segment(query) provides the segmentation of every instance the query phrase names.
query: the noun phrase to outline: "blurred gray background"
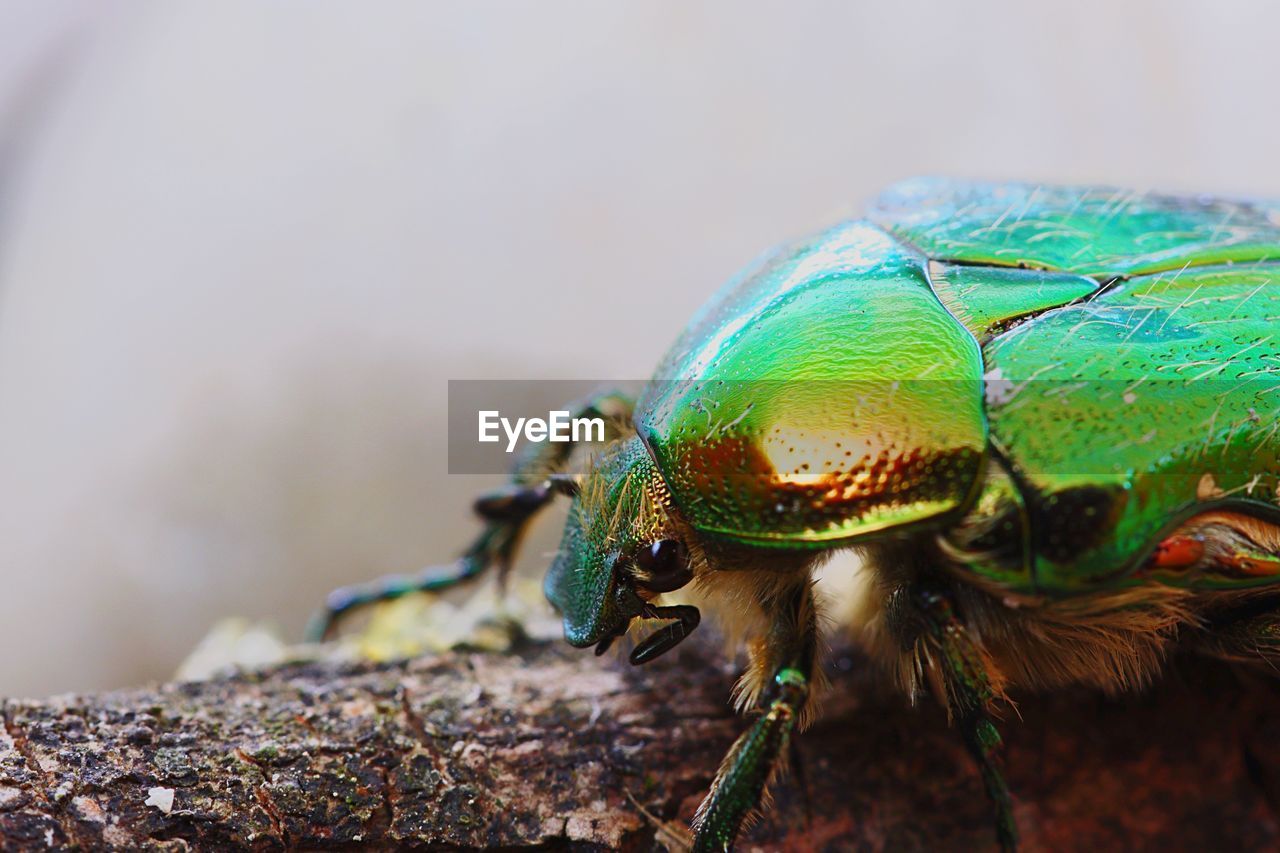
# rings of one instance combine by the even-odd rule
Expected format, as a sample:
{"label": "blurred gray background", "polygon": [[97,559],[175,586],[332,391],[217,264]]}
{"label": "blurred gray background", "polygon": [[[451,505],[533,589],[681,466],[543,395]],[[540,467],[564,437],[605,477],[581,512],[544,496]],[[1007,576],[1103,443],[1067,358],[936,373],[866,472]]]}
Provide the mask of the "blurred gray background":
{"label": "blurred gray background", "polygon": [[[330,586],[447,557],[469,536],[468,497],[493,479],[446,475],[445,384],[448,378],[633,378],[645,376],[688,315],[724,279],[764,248],[852,213],[879,188],[908,174],[937,173],[1280,195],[1275,3],[688,3],[684,2],[116,3],[2,0],[0,17],[0,695],[111,687],[166,676],[221,615],[272,619],[291,637]],[[525,561],[535,569],[555,531]]]}

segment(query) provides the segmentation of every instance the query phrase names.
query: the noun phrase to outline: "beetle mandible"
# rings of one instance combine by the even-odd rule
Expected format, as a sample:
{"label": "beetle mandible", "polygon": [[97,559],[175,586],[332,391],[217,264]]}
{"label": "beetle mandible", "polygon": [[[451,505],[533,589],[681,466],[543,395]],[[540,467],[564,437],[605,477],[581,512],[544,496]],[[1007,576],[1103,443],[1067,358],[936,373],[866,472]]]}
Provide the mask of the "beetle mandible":
{"label": "beetle mandible", "polygon": [[992,713],[1010,686],[1046,689],[1078,682],[1113,691],[1149,681],[1175,644],[1236,660],[1280,659],[1280,286],[1280,204],[1099,189],[919,179],[896,185],[874,203],[867,217],[772,252],[727,285],[691,320],[638,400],[605,393],[579,403],[573,416],[609,416],[615,435],[583,473],[571,474],[566,445],[536,445],[516,464],[510,485],[477,501],[484,531],[456,563],[415,577],[338,590],[314,626],[320,637],[350,608],[417,589],[435,590],[475,577],[492,565],[505,572],[528,521],[558,493],[572,500],[560,550],[546,576],[545,595],[562,614],[568,643],[602,651],[638,621],[666,622],[633,647],[631,663],[644,664],[680,643],[699,624],[699,609],[663,597],[691,583],[705,601],[751,610],[760,628],[737,692],[739,707],[763,710],[730,750],[695,821],[695,850],[727,850],[781,763],[790,734],[811,718],[817,691],[818,617],[812,573],[831,549],[858,548],[872,577],[864,635],[909,691],[933,687],[980,768],[1002,847],[1014,848],[1016,837]]}

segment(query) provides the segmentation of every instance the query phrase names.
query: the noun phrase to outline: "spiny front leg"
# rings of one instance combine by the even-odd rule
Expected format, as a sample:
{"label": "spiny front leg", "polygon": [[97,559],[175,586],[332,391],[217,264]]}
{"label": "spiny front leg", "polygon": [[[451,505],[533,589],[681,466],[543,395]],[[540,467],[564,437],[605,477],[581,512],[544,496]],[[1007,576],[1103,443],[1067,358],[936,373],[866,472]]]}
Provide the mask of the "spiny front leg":
{"label": "spiny front leg", "polygon": [[[560,472],[567,463],[575,447],[573,442],[545,442],[525,446],[513,471],[510,484],[480,497],[474,504],[475,511],[485,522],[485,527],[469,548],[454,563],[427,568],[415,574],[386,576],[367,583],[340,588],[329,594],[325,606],[313,616],[306,629],[306,640],[316,642],[327,639],[343,616],[355,609],[415,592],[441,591],[477,578],[490,567],[497,566],[500,583],[505,580],[520,542],[531,520],[557,494],[573,495],[576,491],[576,480]],[[568,407],[572,418],[601,417],[606,423],[605,440],[615,438],[631,419],[634,400],[619,391],[594,395]]]}
{"label": "spiny front leg", "polygon": [[306,639],[312,643],[326,640],[341,618],[352,610],[372,604],[398,598],[409,593],[442,591],[479,577],[491,566],[497,565],[501,574],[505,575],[529,519],[550,500],[554,486],[549,482],[531,487],[512,486],[481,497],[475,504],[477,513],[488,519],[483,531],[463,554],[451,564],[429,567],[415,574],[389,575],[364,583],[336,589],[327,596],[324,608],[313,616],[306,629]]}
{"label": "spiny front leg", "polygon": [[694,823],[696,831],[693,849],[697,851],[725,851],[732,845],[746,819],[760,806],[769,782],[784,760],[791,734],[800,720],[811,697],[811,684],[817,645],[816,617],[808,577],[778,593],[770,592],[761,596],[760,603],[772,617],[771,627],[764,644],[753,664],[771,676],[763,694],[765,711],[735,743],[725,758],[710,793],[700,808]]}
{"label": "spiny front leg", "polygon": [[920,585],[912,593],[912,601],[925,627],[922,640],[930,646],[947,694],[943,699],[948,705],[969,751],[979,766],[986,792],[994,807],[997,838],[1002,850],[1013,851],[1017,848],[1016,825],[1013,818],[1011,797],[1000,767],[999,752],[1001,737],[992,719],[991,708],[999,693],[994,665],[960,617],[951,598],[939,587]]}

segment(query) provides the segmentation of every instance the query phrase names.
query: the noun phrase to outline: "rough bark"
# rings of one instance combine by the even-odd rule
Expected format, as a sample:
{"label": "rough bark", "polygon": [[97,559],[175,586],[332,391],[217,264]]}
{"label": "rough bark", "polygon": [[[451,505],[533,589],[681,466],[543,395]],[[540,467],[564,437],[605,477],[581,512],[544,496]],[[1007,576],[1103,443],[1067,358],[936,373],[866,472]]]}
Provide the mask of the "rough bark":
{"label": "rough bark", "polygon": [[[638,669],[552,644],[533,644],[511,655],[457,652],[395,665],[292,664],[261,673],[93,696],[4,702],[0,748],[0,848],[61,846],[143,848],[509,847],[652,849],[664,821],[687,821],[740,724],[725,705],[733,674],[713,648],[692,642],[669,659]],[[1190,662],[1145,694],[1112,700],[1083,690],[1023,700],[1004,725],[1018,824],[1028,850],[1263,848],[1280,844],[1275,807],[1280,758],[1280,695],[1272,681],[1211,664]],[[929,704],[912,709],[852,652],[832,657],[834,688],[821,721],[797,742],[800,769],[778,785],[775,807],[742,846],[770,849],[985,849],[994,842],[977,774],[942,714]]]}

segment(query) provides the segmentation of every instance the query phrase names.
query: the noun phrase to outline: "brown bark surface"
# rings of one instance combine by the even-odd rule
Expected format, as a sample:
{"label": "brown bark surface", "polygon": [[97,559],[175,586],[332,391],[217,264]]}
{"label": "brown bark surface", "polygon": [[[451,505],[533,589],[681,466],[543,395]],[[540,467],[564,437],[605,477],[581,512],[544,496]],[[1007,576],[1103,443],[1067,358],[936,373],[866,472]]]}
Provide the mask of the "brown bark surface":
{"label": "brown bark surface", "polygon": [[[138,848],[509,847],[653,849],[660,820],[688,821],[740,723],[725,704],[734,675],[714,648],[692,641],[677,654],[642,669],[542,642],[508,655],[459,652],[392,665],[297,664],[223,679],[44,701],[5,701],[0,739],[0,848],[60,846]],[[1276,795],[1280,764],[1280,693],[1269,679],[1202,662],[1187,662],[1146,693],[1112,700],[1084,690],[1022,700],[1005,721],[1008,771],[1024,846],[1027,850],[1178,849],[1256,849],[1280,845]],[[821,720],[799,740],[800,769],[778,785],[775,807],[744,841],[743,849],[990,849],[994,836],[976,772],[940,711],[928,704],[912,709],[853,653],[832,656],[834,686]]]}

